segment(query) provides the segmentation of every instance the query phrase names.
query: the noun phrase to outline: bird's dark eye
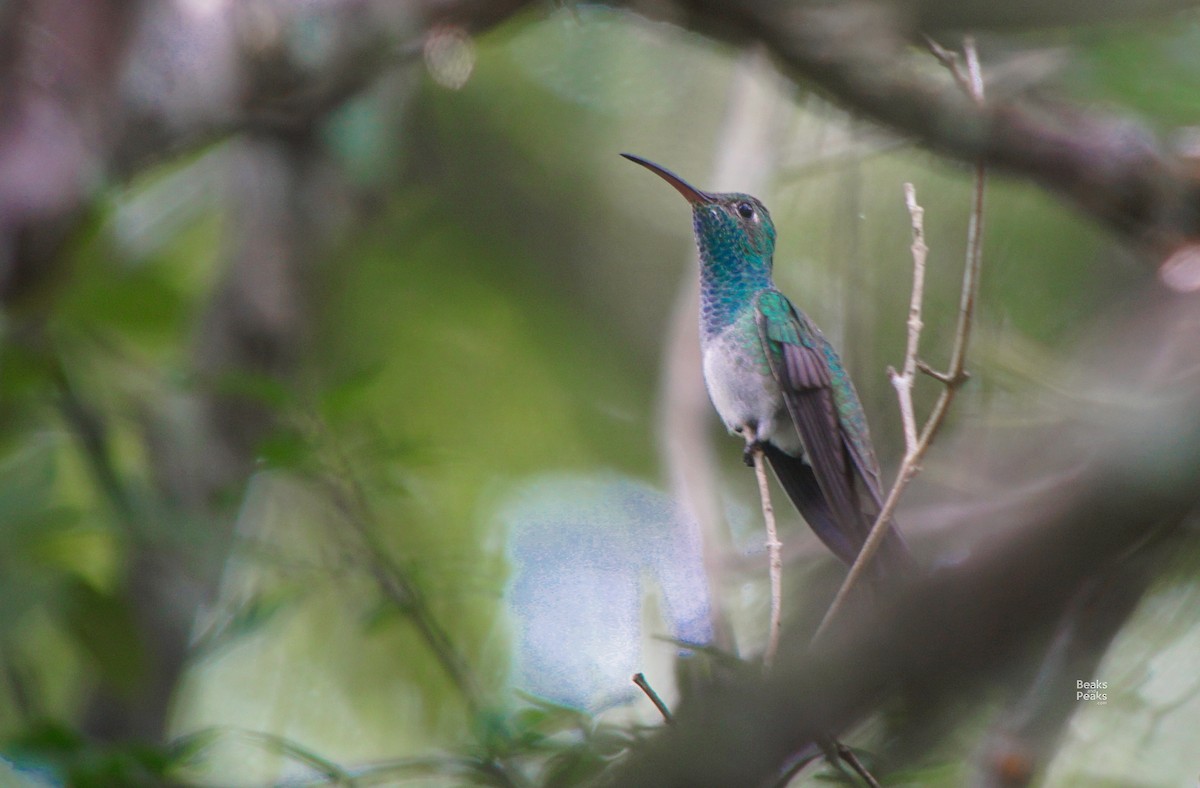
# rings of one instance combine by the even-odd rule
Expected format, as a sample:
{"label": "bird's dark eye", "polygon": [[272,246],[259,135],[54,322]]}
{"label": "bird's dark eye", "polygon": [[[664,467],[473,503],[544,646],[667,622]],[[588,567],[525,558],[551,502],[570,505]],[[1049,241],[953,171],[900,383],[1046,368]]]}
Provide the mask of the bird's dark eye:
{"label": "bird's dark eye", "polygon": [[754,216],[754,207],[748,202],[741,202],[735,207],[740,216],[745,219],[752,219]]}

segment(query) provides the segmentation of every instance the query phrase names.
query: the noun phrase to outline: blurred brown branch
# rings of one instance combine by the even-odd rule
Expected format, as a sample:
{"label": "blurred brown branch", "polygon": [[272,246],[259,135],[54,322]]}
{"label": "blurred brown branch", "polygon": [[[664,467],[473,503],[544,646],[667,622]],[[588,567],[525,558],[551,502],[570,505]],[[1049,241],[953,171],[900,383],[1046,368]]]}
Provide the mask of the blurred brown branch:
{"label": "blurred brown branch", "polygon": [[[26,0],[7,4],[0,18],[0,119],[0,296],[6,303],[49,274],[50,259],[78,221],[98,174],[127,177],[147,165],[237,131],[256,129],[285,134],[310,125],[394,64],[418,57],[425,34],[439,25],[455,25],[470,33],[488,29],[530,4],[522,0],[450,0],[407,3],[403,14],[388,2],[364,0],[319,4],[268,2],[229,4],[204,13],[182,2],[89,3],[85,12],[59,0]],[[948,156],[970,163],[981,162],[1041,183],[1129,239],[1147,245],[1160,257],[1199,232],[1200,185],[1187,162],[1165,150],[1147,129],[1126,118],[1083,111],[1069,104],[1007,96],[978,107],[949,81],[929,74],[924,55],[908,45],[919,33],[954,27],[984,29],[1036,26],[1142,16],[1196,6],[1183,0],[1134,3],[1010,4],[920,2],[904,17],[893,3],[729,2],[685,0],[673,6],[672,21],[728,41],[762,41],[789,77],[818,88],[841,105]],[[297,37],[304,28],[321,30],[319,54]]]}
{"label": "blurred brown branch", "polygon": [[[765,44],[783,71],[798,82],[812,86],[848,110],[912,138],[933,151],[970,164],[982,164],[1032,180],[1053,191],[1125,238],[1161,258],[1200,232],[1200,181],[1184,159],[1165,149],[1148,129],[1129,117],[1082,110],[1063,101],[996,95],[982,105],[962,93],[953,80],[932,74],[926,66],[930,55],[910,45],[921,33],[947,26],[978,28],[1000,22],[1004,11],[989,11],[986,4],[920,4],[911,16],[902,15],[895,4],[880,1],[831,4],[805,2],[784,4],[770,0],[743,3],[690,0],[677,5],[686,15],[673,21],[732,42],[756,41]],[[1054,4],[1042,4],[1049,10],[1041,15],[1028,5],[1013,25],[1054,24]],[[1140,7],[1143,13],[1195,6],[1181,2],[1130,5],[1123,14]],[[1076,7],[1077,23],[1094,21],[1083,8]],[[1109,13],[1121,11],[1106,3]]]}
{"label": "blurred brown branch", "polygon": [[1078,681],[1091,680],[1111,641],[1133,613],[1155,576],[1153,560],[1124,561],[1084,584],[1067,608],[1024,691],[1013,691],[977,754],[977,774],[975,784],[983,788],[1002,788],[1029,784],[1048,764],[1055,752],[1064,728],[1079,705],[1070,689]]}
{"label": "blurred brown branch", "polygon": [[[303,132],[394,64],[418,58],[425,35],[439,25],[455,25],[470,33],[488,29],[525,5],[524,1],[430,0],[396,5],[378,0],[299,4],[272,0],[214,5],[209,11],[179,1],[73,3],[68,0],[25,0],[6,4],[0,15],[0,242],[0,302],[9,304],[52,276],[58,251],[81,219],[98,181],[106,175],[127,178],[148,166],[235,132],[255,130],[284,135]],[[302,34],[318,29],[322,45],[315,50]]]}

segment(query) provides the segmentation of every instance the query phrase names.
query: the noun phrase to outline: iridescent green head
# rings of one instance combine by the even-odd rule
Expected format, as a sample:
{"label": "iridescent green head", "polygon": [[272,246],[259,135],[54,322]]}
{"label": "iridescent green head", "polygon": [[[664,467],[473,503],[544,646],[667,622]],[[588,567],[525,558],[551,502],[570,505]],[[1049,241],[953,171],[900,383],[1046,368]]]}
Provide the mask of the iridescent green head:
{"label": "iridescent green head", "polygon": [[710,194],[708,203],[693,204],[693,224],[702,257],[711,256],[715,261],[731,257],[740,258],[745,265],[764,268],[766,273],[770,274],[776,239],[776,232],[769,213],[764,205],[755,197],[741,193]]}
{"label": "iridescent green head", "polygon": [[692,205],[694,229],[702,263],[706,273],[720,277],[732,276],[749,289],[768,286],[776,240],[776,232],[769,213],[763,204],[755,197],[740,193],[709,193],[697,189],[670,171],[650,161],[628,154],[620,155],[652,171],[668,182]]}

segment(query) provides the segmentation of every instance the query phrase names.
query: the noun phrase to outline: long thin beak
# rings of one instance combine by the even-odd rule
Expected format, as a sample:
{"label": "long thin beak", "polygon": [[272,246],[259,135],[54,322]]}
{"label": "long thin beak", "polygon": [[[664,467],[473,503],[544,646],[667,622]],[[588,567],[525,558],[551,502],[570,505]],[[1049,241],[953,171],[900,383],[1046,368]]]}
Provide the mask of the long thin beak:
{"label": "long thin beak", "polygon": [[715,198],[711,195],[695,188],[681,178],[670,171],[656,164],[638,156],[622,153],[621,156],[650,170],[658,175],[671,185],[690,203],[694,205],[714,202]]}

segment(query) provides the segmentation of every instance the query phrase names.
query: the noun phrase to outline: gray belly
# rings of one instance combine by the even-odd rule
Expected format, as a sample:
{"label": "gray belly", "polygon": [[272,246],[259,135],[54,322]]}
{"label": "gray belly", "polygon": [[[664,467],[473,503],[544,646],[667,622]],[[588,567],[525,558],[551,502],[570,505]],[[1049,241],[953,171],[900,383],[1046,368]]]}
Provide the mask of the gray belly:
{"label": "gray belly", "polygon": [[710,399],[729,431],[745,434],[744,429],[752,426],[755,439],[769,441],[790,454],[797,455],[802,453],[801,443],[774,378],[757,363],[733,340],[726,335],[721,335],[707,342],[703,352],[703,372]]}

